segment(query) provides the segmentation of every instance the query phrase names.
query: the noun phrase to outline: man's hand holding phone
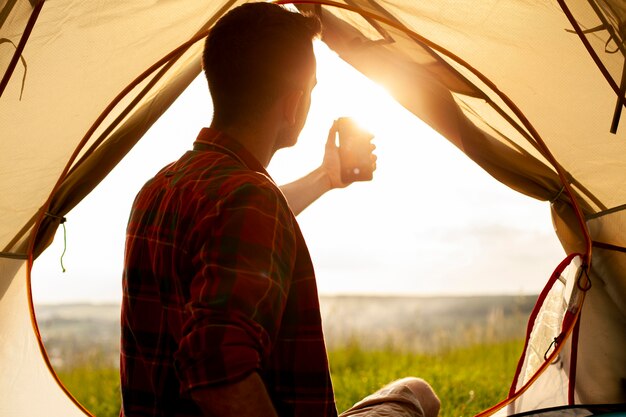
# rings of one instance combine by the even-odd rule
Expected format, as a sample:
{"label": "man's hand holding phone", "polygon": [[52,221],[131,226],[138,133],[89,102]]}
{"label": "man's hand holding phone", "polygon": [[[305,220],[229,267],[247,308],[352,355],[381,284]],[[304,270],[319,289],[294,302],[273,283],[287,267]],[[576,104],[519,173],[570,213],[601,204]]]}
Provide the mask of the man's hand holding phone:
{"label": "man's hand holding phone", "polygon": [[[329,131],[324,158],[322,165],[326,170],[330,183],[330,188],[343,188],[356,181],[370,181],[373,177],[373,173],[376,168],[376,157],[373,153],[376,146],[370,142],[375,137],[357,125],[352,118],[343,117],[336,120]],[[340,138],[337,146],[337,134]]]}

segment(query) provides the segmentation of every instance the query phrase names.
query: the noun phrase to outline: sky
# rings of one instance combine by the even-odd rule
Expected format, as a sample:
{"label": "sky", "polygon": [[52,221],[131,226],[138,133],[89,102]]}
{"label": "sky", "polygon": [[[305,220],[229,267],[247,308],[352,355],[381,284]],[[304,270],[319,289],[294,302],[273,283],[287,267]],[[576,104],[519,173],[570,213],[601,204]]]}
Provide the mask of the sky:
{"label": "sky", "polygon": [[[327,132],[335,118],[349,115],[375,135],[377,167],[373,180],[330,191],[299,215],[298,219],[311,253],[321,294],[419,295],[537,294],[564,254],[551,225],[549,204],[522,195],[497,182],[446,140],[394,101],[386,91],[347,65],[320,42],[316,46],[318,84],[313,93],[310,113],[297,145],[277,152],[267,170],[280,185],[307,174],[321,164]],[[212,113],[206,82],[201,75],[154,125],[131,152],[92,193],[67,215],[65,246],[63,228],[59,228],[54,242],[35,262],[32,274],[33,299],[38,303],[91,302],[120,302],[125,228],[132,201],[142,185],[164,165],[176,159],[190,147],[200,128],[209,125]]]}

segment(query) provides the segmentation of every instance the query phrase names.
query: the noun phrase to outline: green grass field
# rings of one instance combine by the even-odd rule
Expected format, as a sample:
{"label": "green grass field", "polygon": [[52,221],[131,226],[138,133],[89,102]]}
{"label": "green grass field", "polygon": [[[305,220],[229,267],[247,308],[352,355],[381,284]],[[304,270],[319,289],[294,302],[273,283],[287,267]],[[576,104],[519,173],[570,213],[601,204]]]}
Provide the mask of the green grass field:
{"label": "green grass field", "polygon": [[[472,416],[504,398],[508,390],[522,346],[522,341],[514,341],[452,349],[431,355],[416,354],[393,347],[379,350],[366,350],[357,341],[343,348],[331,350],[329,354],[338,410],[343,411],[359,400],[392,380],[407,376],[418,376],[430,382],[442,401],[441,417],[455,417]],[[92,365],[77,365],[59,373],[60,378],[77,399],[97,417],[118,417],[120,403],[118,370],[114,368],[99,368]]]}

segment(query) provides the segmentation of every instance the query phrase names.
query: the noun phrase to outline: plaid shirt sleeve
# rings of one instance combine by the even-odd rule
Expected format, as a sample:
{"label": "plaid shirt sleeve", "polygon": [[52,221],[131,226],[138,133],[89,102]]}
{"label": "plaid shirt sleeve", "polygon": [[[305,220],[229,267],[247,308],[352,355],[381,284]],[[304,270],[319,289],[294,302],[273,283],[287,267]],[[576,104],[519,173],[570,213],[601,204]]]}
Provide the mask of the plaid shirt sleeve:
{"label": "plaid shirt sleeve", "polygon": [[182,391],[209,385],[236,381],[261,368],[271,352],[271,347],[279,329],[294,267],[296,247],[293,217],[280,191],[272,185],[261,181],[238,184],[195,225],[190,233],[191,263],[194,270],[181,338],[175,358]]}

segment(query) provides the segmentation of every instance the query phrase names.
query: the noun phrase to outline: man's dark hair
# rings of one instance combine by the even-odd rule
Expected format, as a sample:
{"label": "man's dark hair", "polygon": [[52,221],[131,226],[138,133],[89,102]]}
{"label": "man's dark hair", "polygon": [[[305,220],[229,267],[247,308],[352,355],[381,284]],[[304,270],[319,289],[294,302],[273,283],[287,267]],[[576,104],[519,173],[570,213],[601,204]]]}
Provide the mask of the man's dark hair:
{"label": "man's dark hair", "polygon": [[248,3],[232,10],[221,18],[214,26],[206,39],[203,57],[203,64],[214,106],[214,125],[221,126],[252,120],[266,109],[282,94],[293,88],[304,88],[305,77],[311,74],[314,60],[311,41],[322,31],[320,21],[315,17],[292,12],[278,5],[267,3]]}

